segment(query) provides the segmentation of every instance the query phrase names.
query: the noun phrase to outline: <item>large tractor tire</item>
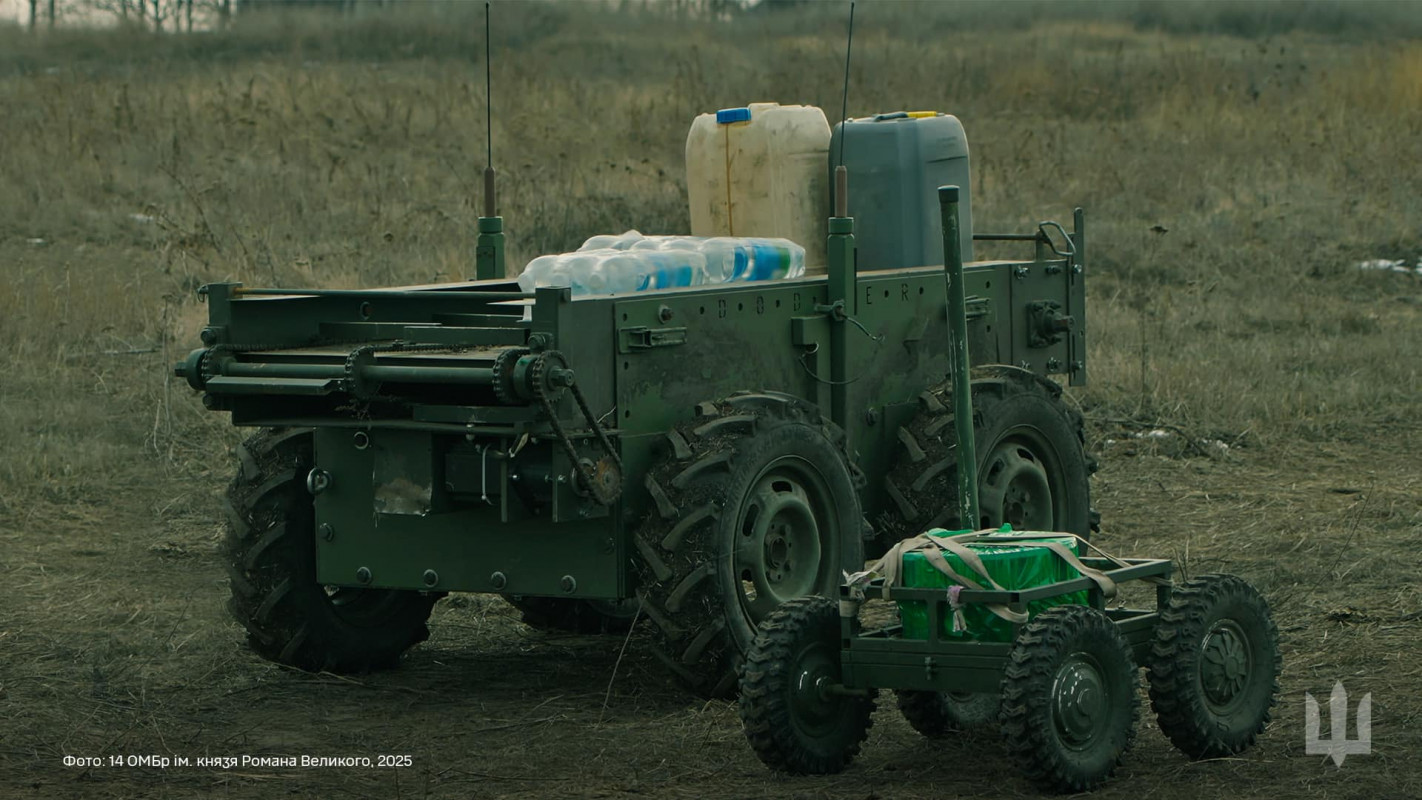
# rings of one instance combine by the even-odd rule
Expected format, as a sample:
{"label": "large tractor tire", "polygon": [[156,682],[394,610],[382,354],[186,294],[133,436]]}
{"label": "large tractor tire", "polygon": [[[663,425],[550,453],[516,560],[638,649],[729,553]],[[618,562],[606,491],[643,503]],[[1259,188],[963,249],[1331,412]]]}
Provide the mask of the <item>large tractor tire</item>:
{"label": "large tractor tire", "polygon": [[305,429],[264,429],[238,447],[240,468],[227,493],[229,523],[223,553],[231,580],[230,612],[248,631],[250,645],[259,655],[278,663],[310,671],[359,672],[393,666],[405,651],[428,637],[427,619],[438,596],[414,591],[325,587],[315,581],[314,506],[304,483],[313,463],[312,433]]}
{"label": "large tractor tire", "polygon": [[[893,469],[885,479],[889,510],[880,521],[884,547],[932,528],[961,529],[997,528],[1006,522],[1018,530],[1063,531],[1089,536],[1095,515],[1090,506],[1089,477],[1097,465],[1084,451],[1084,423],[1081,414],[1061,401],[1061,386],[1022,369],[1001,366],[978,369],[971,384],[981,520],[964,522],[957,518],[956,438],[950,385],[938,386],[920,395],[920,412],[898,432],[899,445]],[[914,728],[928,737],[995,724],[998,716],[998,698],[995,694],[912,692],[900,695],[899,706]]]}
{"label": "large tractor tire", "polygon": [[880,527],[891,537],[886,545],[936,526],[952,530],[994,528],[1006,523],[1019,530],[1064,531],[1089,537],[1092,527],[1089,480],[1097,465],[1085,454],[1083,417],[1061,400],[1061,386],[1024,370],[1006,366],[977,369],[972,384],[975,441],[978,469],[980,521],[959,521],[956,506],[956,438],[950,386],[939,386],[920,394],[921,412],[898,432],[899,446],[894,465],[884,482],[890,501]]}
{"label": "large tractor tire", "polygon": [[737,664],[755,639],[757,625],[786,600],[811,595],[834,597],[844,572],[862,569],[864,521],[857,491],[863,483],[847,451],[844,432],[820,416],[816,408],[793,397],[775,393],[741,394],[719,402],[701,403],[695,419],[668,432],[666,454],[648,473],[644,484],[654,504],[634,541],[640,558],[642,613],[653,624],[658,655],[691,687],[706,696],[727,696],[734,691]]}

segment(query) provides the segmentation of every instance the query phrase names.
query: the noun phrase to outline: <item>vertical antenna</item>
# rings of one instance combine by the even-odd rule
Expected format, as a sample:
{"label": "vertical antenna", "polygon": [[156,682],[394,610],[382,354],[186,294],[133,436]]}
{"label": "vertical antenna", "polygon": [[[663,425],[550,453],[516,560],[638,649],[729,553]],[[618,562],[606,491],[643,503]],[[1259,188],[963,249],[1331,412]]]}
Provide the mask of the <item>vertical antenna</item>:
{"label": "vertical antenna", "polygon": [[491,48],[490,1],[486,0],[486,141],[487,165],[484,174],[484,217],[496,217],[495,174],[492,157],[492,93],[491,66]]}
{"label": "vertical antenna", "polygon": [[[847,119],[847,96],[850,78],[850,61],[852,53],[852,43],[854,20],[855,3],[851,1],[845,64],[845,74],[843,86],[841,121]],[[838,165],[843,167],[843,152],[844,144],[843,135],[841,135],[840,148],[838,159]]]}
{"label": "vertical antenna", "polygon": [[490,1],[486,0],[485,9],[486,67],[486,146],[487,164],[484,174],[484,210],[478,221],[478,234],[476,248],[476,280],[504,279],[506,275],[503,223],[502,218],[497,216],[495,186],[495,172],[492,155],[492,79],[491,75],[492,51],[492,34],[490,22]]}
{"label": "vertical antenna", "polygon": [[843,83],[840,143],[833,190],[835,200],[833,213],[837,217],[848,217],[847,198],[848,187],[847,170],[844,164],[844,147],[845,131],[843,126],[847,118],[847,96],[849,85],[855,3],[851,1],[845,64],[845,75]]}

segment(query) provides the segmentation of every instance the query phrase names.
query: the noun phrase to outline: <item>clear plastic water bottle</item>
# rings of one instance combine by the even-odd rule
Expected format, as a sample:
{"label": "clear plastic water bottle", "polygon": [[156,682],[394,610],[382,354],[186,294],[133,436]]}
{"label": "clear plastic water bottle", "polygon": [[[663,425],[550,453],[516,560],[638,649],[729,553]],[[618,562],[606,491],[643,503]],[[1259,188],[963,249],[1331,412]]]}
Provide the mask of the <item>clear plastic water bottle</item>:
{"label": "clear plastic water bottle", "polygon": [[529,262],[517,279],[521,290],[525,292],[532,292],[536,287],[551,285],[546,282],[549,275],[560,258],[560,255],[544,255],[536,258]]}
{"label": "clear plastic water bottle", "polygon": [[652,265],[652,288],[661,289],[686,287],[705,283],[706,265],[706,257],[697,251],[678,249],[676,250],[661,250],[643,255]]}
{"label": "clear plastic water bottle", "polygon": [[804,249],[787,240],[762,238],[748,240],[752,251],[749,281],[774,280],[801,276],[804,271]]}
{"label": "clear plastic water bottle", "polygon": [[618,236],[593,236],[577,252],[542,256],[531,261],[518,279],[525,292],[544,286],[570,286],[575,295],[598,295],[736,282],[774,280],[802,276],[805,268],[805,248],[788,240],[768,238],[661,236],[645,237],[634,230]]}
{"label": "clear plastic water bottle", "polygon": [[605,287],[605,293],[624,293],[643,290],[648,287],[650,272],[645,263],[637,257],[625,252],[610,249],[600,262],[598,269]]}
{"label": "clear plastic water bottle", "polygon": [[608,249],[623,250],[631,248],[634,244],[647,238],[634,229],[619,235],[597,235],[589,238],[579,247],[579,251],[587,251]]}
{"label": "clear plastic water bottle", "polygon": [[705,240],[702,247],[708,258],[708,274],[718,276],[719,280],[707,282],[724,283],[745,280],[749,272],[751,249],[745,245],[745,240],[731,237],[715,237]]}

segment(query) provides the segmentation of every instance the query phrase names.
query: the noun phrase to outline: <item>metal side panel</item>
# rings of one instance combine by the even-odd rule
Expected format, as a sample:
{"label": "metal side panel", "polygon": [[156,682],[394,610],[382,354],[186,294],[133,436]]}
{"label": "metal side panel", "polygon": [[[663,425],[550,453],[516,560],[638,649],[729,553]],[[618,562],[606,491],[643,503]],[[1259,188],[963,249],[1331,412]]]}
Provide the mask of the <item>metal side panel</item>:
{"label": "metal side panel", "polygon": [[[503,492],[484,505],[476,501],[453,504],[446,495],[446,464],[435,436],[415,431],[317,429],[315,436],[317,466],[331,473],[330,487],[315,498],[316,580],[322,584],[444,591],[498,592],[588,598],[622,598],[626,580],[614,537],[617,514],[600,519],[552,524],[546,516],[500,522]],[[357,577],[369,573],[368,583]]]}

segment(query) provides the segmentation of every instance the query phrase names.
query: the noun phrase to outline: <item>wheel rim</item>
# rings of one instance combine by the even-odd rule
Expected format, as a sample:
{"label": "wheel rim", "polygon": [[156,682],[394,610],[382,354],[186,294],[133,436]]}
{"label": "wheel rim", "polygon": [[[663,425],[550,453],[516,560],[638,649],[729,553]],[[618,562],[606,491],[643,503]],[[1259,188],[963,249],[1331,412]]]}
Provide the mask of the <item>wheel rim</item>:
{"label": "wheel rim", "polygon": [[1052,688],[1051,709],[1053,727],[1059,740],[1070,749],[1081,750],[1090,747],[1110,725],[1110,700],[1101,668],[1098,662],[1088,654],[1079,652],[1068,657],[1057,671]]}
{"label": "wheel rim", "polygon": [[1220,620],[1213,625],[1203,638],[1201,650],[1201,666],[1199,676],[1202,691],[1207,703],[1216,714],[1232,711],[1245,697],[1245,689],[1253,666],[1248,637],[1239,625],[1232,620]]}
{"label": "wheel rim", "polygon": [[802,647],[795,661],[795,669],[789,688],[789,703],[793,722],[805,733],[813,737],[823,736],[837,728],[843,699],[830,693],[830,687],[839,682],[840,674],[837,643],[831,646],[823,642],[816,642]]}
{"label": "wheel rim", "polygon": [[781,602],[815,593],[824,581],[826,560],[822,542],[836,540],[838,523],[829,507],[829,493],[823,478],[806,462],[797,458],[785,458],[771,463],[754,481],[740,512],[733,567],[740,580],[742,608],[754,624],[768,616]]}
{"label": "wheel rim", "polygon": [[984,527],[994,527],[1007,523],[1020,530],[1055,530],[1057,514],[1048,466],[1040,455],[1044,450],[1044,443],[1024,434],[1001,439],[992,449],[980,471],[979,498]]}

